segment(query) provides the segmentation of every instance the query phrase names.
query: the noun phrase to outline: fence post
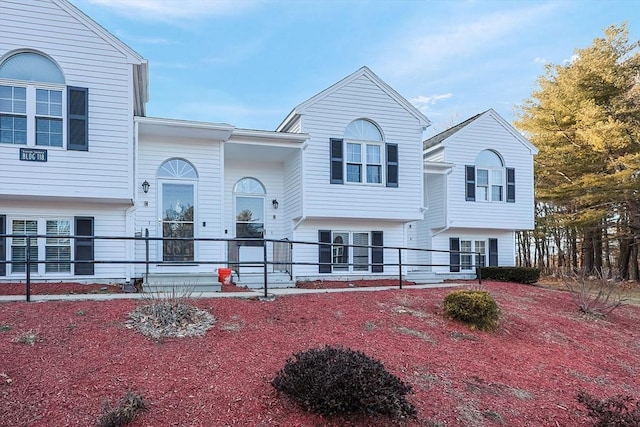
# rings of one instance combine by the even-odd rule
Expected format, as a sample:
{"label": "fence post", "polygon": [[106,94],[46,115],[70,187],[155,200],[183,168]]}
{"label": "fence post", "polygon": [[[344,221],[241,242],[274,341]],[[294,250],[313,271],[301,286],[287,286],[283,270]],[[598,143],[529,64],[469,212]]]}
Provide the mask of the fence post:
{"label": "fence post", "polygon": [[400,248],[398,248],[398,256],[399,276],[399,289],[402,289],[402,249]]}
{"label": "fence post", "polygon": [[26,240],[26,296],[26,301],[30,303],[31,297],[31,288],[30,290],[31,282],[30,272],[31,268],[30,266],[31,264],[30,250],[31,244],[31,237],[27,235]]}
{"label": "fence post", "polygon": [[268,277],[267,250],[267,242],[263,239],[263,269],[264,291],[264,299],[268,298],[268,287],[267,283]]}
{"label": "fence post", "polygon": [[481,270],[482,267],[478,266],[477,269],[477,276],[479,283],[479,285],[482,285],[482,281]]}
{"label": "fence post", "polygon": [[149,270],[149,231],[147,227],[145,230],[145,279],[144,283],[148,282]]}

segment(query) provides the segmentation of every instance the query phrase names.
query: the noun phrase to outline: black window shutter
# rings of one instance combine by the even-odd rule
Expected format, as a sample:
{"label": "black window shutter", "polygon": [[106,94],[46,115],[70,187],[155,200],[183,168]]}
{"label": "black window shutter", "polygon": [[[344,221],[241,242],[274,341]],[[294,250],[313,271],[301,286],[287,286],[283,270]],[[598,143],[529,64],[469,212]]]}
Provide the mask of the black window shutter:
{"label": "black window shutter", "polygon": [[475,167],[467,165],[465,168],[465,174],[466,178],[465,180],[466,184],[465,199],[467,201],[475,201]]}
{"label": "black window shutter", "polygon": [[[6,260],[6,238],[0,236],[0,262],[7,261]],[[6,215],[0,215],[0,235],[6,234]],[[0,263],[0,276],[6,276],[6,264]]]}
{"label": "black window shutter", "polygon": [[332,273],[332,258],[331,235],[331,230],[318,230],[318,239],[319,243],[327,243],[318,245],[319,251],[319,273]]}
{"label": "black window shutter", "polygon": [[506,201],[510,203],[515,203],[515,168],[506,168],[507,186],[507,194]]}
{"label": "black window shutter", "polygon": [[399,175],[398,148],[398,144],[386,144],[386,166],[387,171],[386,176],[386,187],[398,187]]}
{"label": "black window shutter", "polygon": [[[76,238],[74,243],[75,255],[75,261],[94,261],[94,239],[90,239]],[[75,236],[94,236],[94,217],[75,217]],[[94,263],[80,263],[76,262],[74,265],[74,269],[75,275],[94,275]]]}
{"label": "black window shutter", "polygon": [[372,273],[380,273],[384,271],[384,260],[383,237],[383,231],[371,231],[372,241],[372,248],[371,252],[372,268]]}
{"label": "black window shutter", "polygon": [[498,239],[496,238],[489,238],[489,266],[498,266]]}
{"label": "black window shutter", "polygon": [[460,272],[460,255],[459,251],[460,249],[460,245],[459,238],[450,238],[450,272]]}
{"label": "black window shutter", "polygon": [[343,184],[344,180],[343,175],[343,139],[335,139],[331,138],[330,141],[330,160],[331,172],[330,184]]}
{"label": "black window shutter", "polygon": [[88,88],[68,87],[67,92],[67,102],[68,106],[67,123],[67,131],[68,135],[67,146],[67,150],[88,151]]}

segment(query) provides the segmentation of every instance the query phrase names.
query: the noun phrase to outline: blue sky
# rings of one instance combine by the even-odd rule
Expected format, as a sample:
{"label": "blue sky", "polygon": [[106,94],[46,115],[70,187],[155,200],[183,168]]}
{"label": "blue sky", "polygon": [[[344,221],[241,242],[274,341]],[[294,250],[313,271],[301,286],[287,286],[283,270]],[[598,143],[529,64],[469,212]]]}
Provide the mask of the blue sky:
{"label": "blue sky", "polygon": [[570,59],[576,48],[586,47],[609,26],[628,22],[631,41],[640,39],[640,0],[591,1],[587,0],[530,1],[526,0],[375,1],[329,0],[324,1],[216,0],[71,0],[75,5],[147,59],[150,67],[150,100],[146,108],[149,116],[227,123],[244,128],[274,130],[293,107],[365,65],[421,110],[433,123],[424,136],[430,136],[489,108],[493,108],[510,122],[514,117],[515,107],[530,95],[546,63],[559,64]]}

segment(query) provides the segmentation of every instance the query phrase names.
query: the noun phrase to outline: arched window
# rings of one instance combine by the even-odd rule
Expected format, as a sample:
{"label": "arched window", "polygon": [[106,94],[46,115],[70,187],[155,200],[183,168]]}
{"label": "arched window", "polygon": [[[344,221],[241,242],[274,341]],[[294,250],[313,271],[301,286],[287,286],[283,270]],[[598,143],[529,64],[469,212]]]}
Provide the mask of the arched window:
{"label": "arched window", "polygon": [[65,84],[65,79],[62,72],[55,62],[43,55],[33,52],[20,52],[10,56],[0,64],[0,79],[8,79],[29,82],[36,82],[60,84]]}
{"label": "arched window", "polygon": [[[238,181],[234,187],[235,225],[236,238],[262,238],[264,234],[265,202],[266,192],[265,188],[261,182],[254,178],[246,177]],[[241,245],[248,246],[258,246],[263,244],[259,242],[246,241],[248,242],[241,242]]]}
{"label": "arched window", "polygon": [[[368,119],[358,119],[353,121],[345,128],[343,149],[345,153],[344,172],[347,183],[356,183],[383,184],[383,166],[385,162],[384,137],[378,126]],[[332,168],[343,167],[341,158],[339,164],[333,164],[335,157],[332,152]],[[393,163],[395,163],[395,172],[394,181],[397,182],[397,151]],[[342,146],[343,140],[333,140],[332,143],[338,143]],[[333,175],[336,171],[332,170],[332,182],[334,183]],[[387,152],[387,161],[389,161],[389,153]],[[337,147],[332,146],[332,151]],[[339,175],[342,176],[342,170]]]}
{"label": "arched window", "polygon": [[86,88],[66,87],[64,73],[53,60],[40,53],[28,51],[23,51],[9,55],[0,64],[0,143],[34,146],[63,147],[66,138],[68,150],[88,151],[88,92]]}
{"label": "arched window", "polygon": [[158,174],[159,177],[170,178],[193,179],[199,178],[195,169],[191,163],[181,159],[171,159],[166,161],[160,166]]}
{"label": "arched window", "polygon": [[466,201],[504,202],[506,197],[506,202],[515,202],[515,170],[512,168],[506,168],[505,163],[501,155],[497,152],[493,150],[482,150],[476,157],[474,166],[466,166]]}
{"label": "arched window", "polygon": [[[160,200],[162,224],[162,236],[166,239],[176,238],[185,239],[192,239],[195,235],[195,207],[196,181],[198,177],[197,171],[192,164],[182,159],[171,159],[164,162],[158,170],[158,180],[160,191]],[[194,261],[194,240],[163,240],[163,261]]]}

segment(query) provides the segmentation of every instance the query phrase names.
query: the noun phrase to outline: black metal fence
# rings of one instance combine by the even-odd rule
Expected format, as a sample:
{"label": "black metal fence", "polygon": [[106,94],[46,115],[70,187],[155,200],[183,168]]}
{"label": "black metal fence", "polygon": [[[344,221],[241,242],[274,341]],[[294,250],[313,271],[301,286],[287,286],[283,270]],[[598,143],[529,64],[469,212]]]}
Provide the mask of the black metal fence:
{"label": "black metal fence", "polygon": [[[115,264],[144,265],[144,277],[132,277],[146,279],[150,276],[150,265],[211,265],[226,266],[233,269],[236,274],[240,275],[243,267],[261,268],[263,274],[264,296],[268,297],[268,274],[277,271],[285,272],[293,279],[293,266],[297,265],[318,266],[328,265],[333,267],[337,265],[333,259],[329,262],[293,262],[293,255],[296,247],[310,246],[334,248],[338,246],[351,252],[356,248],[365,249],[369,254],[373,250],[383,251],[382,259],[397,259],[397,262],[372,262],[371,257],[367,257],[367,262],[354,262],[350,257],[348,262],[339,262],[340,267],[349,269],[355,267],[362,269],[361,274],[376,276],[371,271],[372,266],[383,267],[386,277],[390,274],[388,268],[392,268],[397,275],[399,289],[403,289],[403,267],[447,267],[451,271],[453,266],[459,272],[463,264],[444,264],[405,262],[410,252],[435,253],[446,253],[450,259],[461,259],[460,255],[475,255],[476,260],[485,259],[480,254],[458,251],[428,249],[388,246],[325,243],[319,242],[297,241],[285,239],[174,238],[150,237],[147,230],[144,236],[136,237],[112,236],[91,236],[0,234],[0,248],[4,248],[4,253],[0,253],[0,272],[6,272],[6,266],[24,266],[26,301],[31,301],[32,270],[39,265],[68,265],[70,270],[78,264],[84,265]],[[226,255],[225,259],[173,259],[169,261],[162,259],[151,259],[151,250],[150,245],[154,242],[177,242],[224,245],[218,252]],[[94,248],[97,241],[134,241],[133,259],[97,259],[93,256],[89,259],[72,259],[70,247],[76,239],[93,242]],[[69,239],[69,258],[51,260],[41,259],[39,250],[37,259],[32,258],[30,247],[37,247],[39,239]],[[244,245],[262,246],[262,259],[246,262],[232,256],[233,249]],[[7,251],[4,243],[8,239],[24,241],[24,259],[5,259]],[[480,266],[475,264],[475,270],[469,270],[470,274],[475,274],[481,284]],[[134,259],[142,246],[144,253],[144,260]],[[90,280],[91,275],[82,277]],[[459,255],[451,258],[451,254]]]}

